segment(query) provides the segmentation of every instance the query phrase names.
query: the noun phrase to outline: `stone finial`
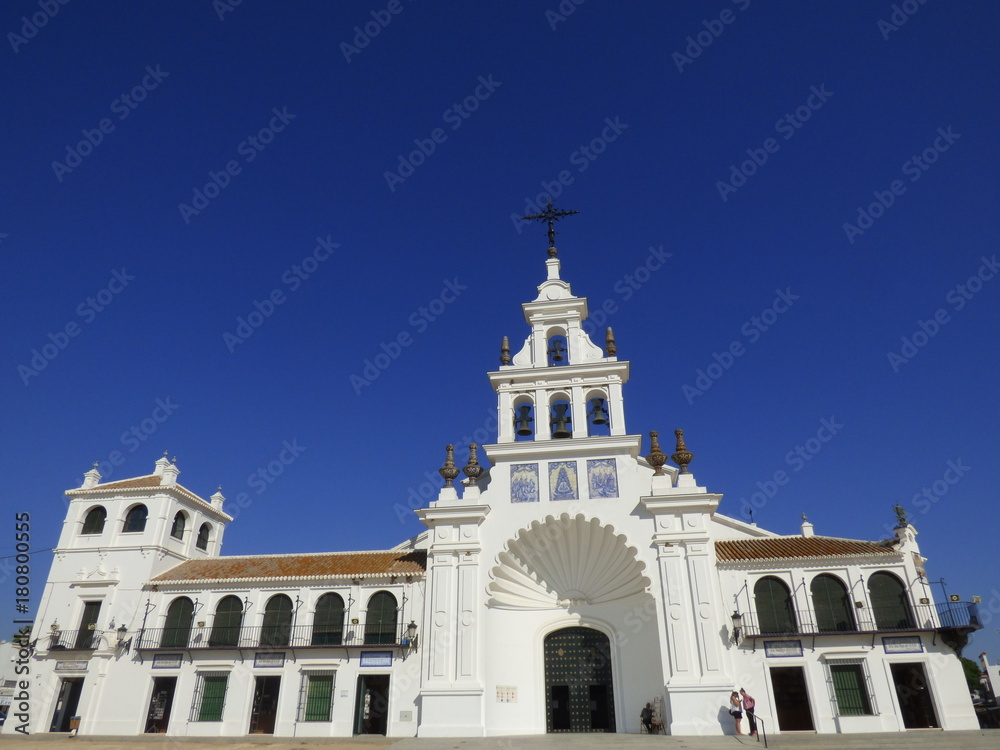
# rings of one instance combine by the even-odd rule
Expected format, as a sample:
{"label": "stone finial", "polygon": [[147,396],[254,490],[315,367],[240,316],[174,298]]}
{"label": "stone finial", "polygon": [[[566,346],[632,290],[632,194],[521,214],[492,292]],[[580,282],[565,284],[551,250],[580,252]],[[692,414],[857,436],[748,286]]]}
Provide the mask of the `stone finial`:
{"label": "stone finial", "polygon": [[667,456],[661,451],[658,439],[658,432],[652,431],[649,433],[651,442],[650,454],[646,457],[649,464],[654,467],[654,476],[664,476],[663,466],[666,462]]}
{"label": "stone finial", "polygon": [[443,478],[445,482],[444,487],[453,487],[453,480],[460,474],[459,470],[455,467],[454,460],[454,445],[449,443],[446,447],[446,457],[444,466],[437,471]]}
{"label": "stone finial", "polygon": [[176,458],[174,462],[167,462],[165,458],[160,460],[166,462],[162,469],[160,473],[161,475],[160,486],[175,486],[177,482],[177,478],[180,472],[179,468],[176,464]]}
{"label": "stone finial", "polygon": [[814,537],[814,525],[808,521],[806,513],[801,513],[802,520],[801,529],[801,533],[803,537]]}
{"label": "stone finial", "polygon": [[89,489],[98,485],[102,476],[98,470],[99,463],[94,461],[92,469],[84,474],[84,480],[81,489]]}
{"label": "stone finial", "polygon": [[225,498],[222,493],[222,487],[223,486],[219,485],[216,492],[210,498],[211,504],[215,507],[220,510],[222,509],[224,504]]}
{"label": "stone finial", "polygon": [[168,455],[168,451],[164,451],[163,456],[155,462],[154,475],[158,476],[162,476],[164,468],[170,464],[170,463],[167,457]]}
{"label": "stone finial", "polygon": [[483,471],[482,467],[478,465],[477,450],[478,447],[476,443],[470,443],[470,451],[467,465],[463,467],[463,471],[468,478],[466,484],[469,486],[476,486],[477,481]]}
{"label": "stone finial", "polygon": [[896,529],[905,528],[909,525],[905,509],[897,503],[893,508],[896,515],[897,522],[895,527]]}
{"label": "stone finial", "polygon": [[612,328],[609,326],[606,332],[606,336],[605,347],[607,356],[616,356],[617,350],[616,342]]}
{"label": "stone finial", "polygon": [[676,446],[676,452],[670,457],[680,468],[680,473],[685,474],[689,473],[688,466],[693,458],[693,454],[687,450],[683,437],[683,429],[676,429],[675,434],[677,439]]}
{"label": "stone finial", "polygon": [[509,365],[511,362],[509,341],[507,335],[502,338],[500,363],[503,365]]}

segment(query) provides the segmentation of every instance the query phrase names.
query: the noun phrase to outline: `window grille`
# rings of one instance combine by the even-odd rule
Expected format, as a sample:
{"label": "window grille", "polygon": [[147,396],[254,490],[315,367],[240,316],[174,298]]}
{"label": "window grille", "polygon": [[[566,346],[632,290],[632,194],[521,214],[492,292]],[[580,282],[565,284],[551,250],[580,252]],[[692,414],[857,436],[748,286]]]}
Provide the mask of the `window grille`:
{"label": "window grille", "polygon": [[835,716],[852,716],[875,715],[872,686],[866,666],[863,659],[853,659],[849,660],[832,660],[827,663],[829,690]]}
{"label": "window grille", "polygon": [[199,674],[199,678],[193,698],[192,704],[191,721],[221,721],[224,708],[229,672],[206,672]]}
{"label": "window grille", "polygon": [[334,697],[335,679],[336,671],[311,671],[303,673],[299,696],[298,715],[298,721],[315,721],[322,722],[331,721]]}

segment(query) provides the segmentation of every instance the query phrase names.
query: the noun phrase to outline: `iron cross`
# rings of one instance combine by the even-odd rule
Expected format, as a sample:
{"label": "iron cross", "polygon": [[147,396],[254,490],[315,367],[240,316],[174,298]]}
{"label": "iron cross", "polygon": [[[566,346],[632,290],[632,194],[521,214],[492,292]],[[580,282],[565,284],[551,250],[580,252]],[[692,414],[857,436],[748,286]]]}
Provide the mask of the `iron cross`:
{"label": "iron cross", "polygon": [[539,213],[527,216],[521,218],[526,221],[536,220],[548,222],[548,237],[550,249],[555,247],[555,237],[554,222],[566,216],[579,213],[579,211],[573,210],[563,210],[554,208],[550,200],[546,206],[545,210]]}

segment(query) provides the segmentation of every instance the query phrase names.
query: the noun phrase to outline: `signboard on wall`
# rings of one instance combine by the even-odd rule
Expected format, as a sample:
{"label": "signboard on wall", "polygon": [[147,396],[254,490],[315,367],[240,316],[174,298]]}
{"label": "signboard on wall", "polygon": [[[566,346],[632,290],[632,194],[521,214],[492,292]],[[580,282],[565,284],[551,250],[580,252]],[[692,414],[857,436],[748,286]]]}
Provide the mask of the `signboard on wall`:
{"label": "signboard on wall", "polygon": [[73,672],[78,671],[84,671],[88,670],[89,660],[78,660],[76,661],[57,661],[55,665],[55,672],[64,672],[69,671]]}
{"label": "signboard on wall", "polygon": [[156,654],[153,659],[152,666],[153,669],[159,669],[180,668],[182,661],[182,654]]}
{"label": "signboard on wall", "polygon": [[896,637],[883,637],[882,640],[885,653],[890,654],[913,653],[923,653],[923,645],[919,636],[898,636]]}
{"label": "signboard on wall", "polygon": [[771,658],[796,657],[801,657],[803,653],[802,645],[800,640],[783,640],[779,641],[764,641],[765,655]]}
{"label": "signboard on wall", "polygon": [[268,668],[283,667],[285,659],[285,652],[263,652],[255,654],[254,665],[255,668]]}
{"label": "signboard on wall", "polygon": [[392,651],[371,651],[369,652],[362,652],[360,662],[361,667],[392,667]]}

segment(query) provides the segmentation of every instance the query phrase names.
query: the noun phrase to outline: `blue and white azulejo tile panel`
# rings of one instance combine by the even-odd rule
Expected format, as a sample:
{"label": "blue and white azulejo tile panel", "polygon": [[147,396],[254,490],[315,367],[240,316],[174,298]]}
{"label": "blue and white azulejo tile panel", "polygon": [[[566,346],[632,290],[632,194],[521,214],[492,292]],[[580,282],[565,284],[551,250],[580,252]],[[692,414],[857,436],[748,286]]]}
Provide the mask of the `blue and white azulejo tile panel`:
{"label": "blue and white azulejo tile panel", "polygon": [[615,459],[596,459],[587,461],[587,467],[590,499],[608,498],[618,498],[619,494]]}
{"label": "blue and white azulejo tile panel", "polygon": [[537,462],[527,464],[511,464],[511,502],[517,503],[528,502],[539,502],[539,470]]}
{"label": "blue and white azulejo tile panel", "polygon": [[576,462],[568,461],[550,462],[548,466],[550,497],[551,501],[570,500],[575,500],[579,498]]}

